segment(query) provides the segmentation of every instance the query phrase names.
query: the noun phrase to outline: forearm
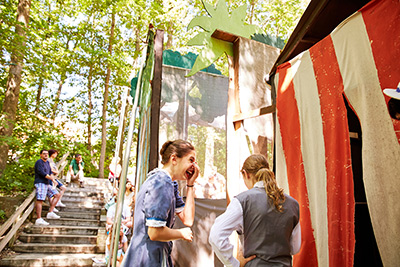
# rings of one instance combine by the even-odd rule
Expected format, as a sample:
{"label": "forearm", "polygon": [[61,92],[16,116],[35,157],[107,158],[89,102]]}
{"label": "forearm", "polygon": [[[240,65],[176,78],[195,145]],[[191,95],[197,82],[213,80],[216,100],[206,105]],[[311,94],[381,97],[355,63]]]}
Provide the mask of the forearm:
{"label": "forearm", "polygon": [[58,175],[59,173],[59,171],[57,169],[53,168],[52,167],[52,172],[54,175]]}
{"label": "forearm", "polygon": [[55,181],[55,177],[51,175],[48,174],[44,177],[49,180]]}
{"label": "forearm", "polygon": [[195,213],[195,208],[194,191],[194,187],[187,187],[187,195],[184,210],[182,211],[183,215],[183,216],[181,219],[184,225],[191,227],[193,225]]}
{"label": "forearm", "polygon": [[151,240],[154,241],[166,242],[181,239],[183,239],[183,235],[180,230],[181,229],[172,229],[165,226],[163,227],[148,227],[148,234]]}

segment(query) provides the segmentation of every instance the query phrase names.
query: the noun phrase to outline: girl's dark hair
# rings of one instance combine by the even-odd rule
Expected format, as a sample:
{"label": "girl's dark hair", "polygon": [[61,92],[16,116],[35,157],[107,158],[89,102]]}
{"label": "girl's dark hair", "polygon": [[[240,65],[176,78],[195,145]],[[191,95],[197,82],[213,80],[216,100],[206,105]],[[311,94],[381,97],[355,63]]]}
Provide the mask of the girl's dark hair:
{"label": "girl's dark hair", "polygon": [[269,171],[269,165],[267,160],[265,156],[261,154],[253,154],[246,159],[241,170],[245,170],[246,172],[254,175],[256,181],[263,181],[264,183],[265,189],[267,196],[273,203],[277,211],[283,212],[283,204],[285,200],[285,197],[283,193],[283,189],[279,188],[276,182],[274,174],[270,169]]}
{"label": "girl's dark hair", "polygon": [[185,156],[190,152],[194,150],[195,150],[193,146],[190,142],[180,139],[178,139],[174,141],[168,141],[164,143],[160,151],[161,159],[161,163],[164,164],[168,163],[169,159],[170,159],[171,155],[175,154],[178,158],[181,158]]}
{"label": "girl's dark hair", "polygon": [[129,190],[131,192],[135,191],[134,190],[134,187],[131,181],[127,179],[126,181],[126,185],[128,182],[131,183],[132,186],[131,187]]}
{"label": "girl's dark hair", "polygon": [[58,153],[58,151],[54,149],[50,149],[49,151],[48,149],[49,155],[50,156],[55,153]]}

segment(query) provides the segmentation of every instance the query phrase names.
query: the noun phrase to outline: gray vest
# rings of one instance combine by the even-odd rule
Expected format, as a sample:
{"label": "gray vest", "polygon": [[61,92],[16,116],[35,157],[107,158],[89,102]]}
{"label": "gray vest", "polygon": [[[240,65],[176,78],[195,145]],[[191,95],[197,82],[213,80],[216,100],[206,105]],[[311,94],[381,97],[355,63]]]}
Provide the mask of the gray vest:
{"label": "gray vest", "polygon": [[292,266],[292,258],[290,252],[290,238],[293,230],[299,220],[299,204],[295,199],[285,194],[286,199],[283,205],[283,213],[278,212],[275,208],[272,201],[268,199],[264,188],[259,188],[255,187],[240,194],[236,197],[241,204],[243,211],[243,233],[238,233],[244,235],[244,256],[247,257],[254,255],[258,256],[246,264],[246,267],[253,266]]}

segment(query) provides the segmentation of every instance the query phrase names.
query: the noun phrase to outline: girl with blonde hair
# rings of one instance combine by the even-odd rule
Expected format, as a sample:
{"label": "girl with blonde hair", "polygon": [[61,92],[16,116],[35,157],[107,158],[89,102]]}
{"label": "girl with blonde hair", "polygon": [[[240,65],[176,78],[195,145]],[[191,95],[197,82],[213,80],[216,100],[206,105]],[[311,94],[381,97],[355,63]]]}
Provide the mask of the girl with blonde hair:
{"label": "girl with blonde hair", "polygon": [[[276,182],[274,174],[270,169],[266,157],[260,154],[253,154],[246,159],[241,170],[245,185],[249,190],[245,191],[233,198],[226,211],[216,219],[209,236],[209,241],[216,254],[225,266],[292,266],[292,255],[299,252],[301,244],[301,233],[299,221],[299,206],[297,201],[288,195],[283,193],[283,189],[279,188]],[[233,231],[237,231],[239,235],[243,249],[239,252],[238,259],[233,257],[233,246],[229,241],[229,237]]]}

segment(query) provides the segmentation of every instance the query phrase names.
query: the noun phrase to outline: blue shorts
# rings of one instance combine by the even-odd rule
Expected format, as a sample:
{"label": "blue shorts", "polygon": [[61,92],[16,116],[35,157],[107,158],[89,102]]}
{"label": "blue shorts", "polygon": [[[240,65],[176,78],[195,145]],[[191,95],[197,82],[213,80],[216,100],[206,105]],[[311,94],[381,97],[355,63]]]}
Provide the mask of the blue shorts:
{"label": "blue shorts", "polygon": [[60,188],[64,185],[57,179],[56,178],[57,186],[55,187]]}
{"label": "blue shorts", "polygon": [[36,196],[37,200],[45,200],[46,196],[48,196],[50,200],[54,195],[58,194],[58,191],[51,186],[52,185],[41,183],[37,183],[39,184],[35,184],[36,191],[37,189]]}

